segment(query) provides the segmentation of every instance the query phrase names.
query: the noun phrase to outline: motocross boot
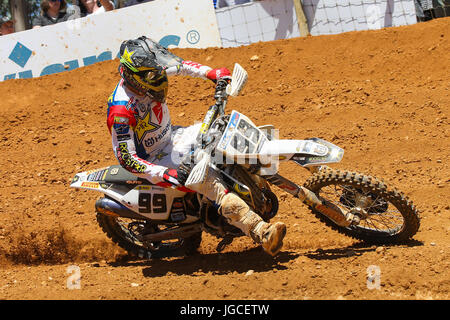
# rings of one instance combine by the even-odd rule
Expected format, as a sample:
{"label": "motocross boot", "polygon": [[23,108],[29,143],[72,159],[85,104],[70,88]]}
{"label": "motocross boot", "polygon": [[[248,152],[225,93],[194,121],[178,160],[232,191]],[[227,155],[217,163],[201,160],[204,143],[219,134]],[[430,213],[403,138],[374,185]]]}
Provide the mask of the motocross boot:
{"label": "motocross boot", "polygon": [[259,215],[252,211],[244,200],[234,193],[228,191],[216,171],[210,168],[208,172],[206,182],[199,186],[195,186],[194,190],[204,195],[210,200],[220,205],[219,211],[226,219],[229,223],[242,231],[246,235],[252,238],[256,243],[261,244],[264,250],[272,256],[276,255],[282,249],[283,241],[286,231],[286,226],[280,222],[273,224],[266,223]]}
{"label": "motocross boot", "polygon": [[238,228],[257,243],[262,245],[264,251],[273,256],[279,253],[283,244],[283,239],[286,233],[286,227],[284,223],[278,222],[274,224],[270,224],[263,221],[261,217],[250,209],[246,203],[238,196],[232,193],[228,193],[222,198],[220,211],[221,210],[222,214],[229,222],[229,223]]}
{"label": "motocross boot", "polygon": [[[284,223],[281,222],[277,222],[273,224],[267,224],[263,230],[259,232],[261,235],[259,239],[264,250],[268,253],[273,256],[277,255],[281,249],[283,245],[283,239],[286,234],[286,227]],[[257,232],[254,233],[257,234]]]}

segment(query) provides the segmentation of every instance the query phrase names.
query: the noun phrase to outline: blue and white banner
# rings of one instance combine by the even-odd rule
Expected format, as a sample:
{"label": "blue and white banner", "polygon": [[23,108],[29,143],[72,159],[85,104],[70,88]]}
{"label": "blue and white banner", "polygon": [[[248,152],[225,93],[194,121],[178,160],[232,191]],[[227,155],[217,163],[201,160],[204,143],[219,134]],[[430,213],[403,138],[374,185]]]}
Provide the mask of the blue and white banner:
{"label": "blue and white banner", "polygon": [[194,48],[221,47],[221,42],[212,0],[157,0],[137,5],[64,22],[58,24],[11,34],[0,37],[0,81],[11,79],[36,77],[71,70],[98,62],[116,58],[122,41],[144,35],[151,38],[166,47]]}

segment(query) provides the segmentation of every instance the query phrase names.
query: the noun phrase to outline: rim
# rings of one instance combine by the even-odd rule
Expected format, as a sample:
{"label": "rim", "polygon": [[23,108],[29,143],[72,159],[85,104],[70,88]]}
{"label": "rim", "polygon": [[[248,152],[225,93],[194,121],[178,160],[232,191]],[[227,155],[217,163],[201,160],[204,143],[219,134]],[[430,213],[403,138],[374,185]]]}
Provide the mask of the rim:
{"label": "rim", "polygon": [[320,190],[320,196],[347,211],[360,215],[360,223],[356,226],[349,227],[365,230],[371,232],[382,233],[392,235],[399,233],[402,229],[404,225],[404,217],[394,204],[384,198],[376,192],[362,188],[356,188],[351,185],[333,185],[324,186]]}

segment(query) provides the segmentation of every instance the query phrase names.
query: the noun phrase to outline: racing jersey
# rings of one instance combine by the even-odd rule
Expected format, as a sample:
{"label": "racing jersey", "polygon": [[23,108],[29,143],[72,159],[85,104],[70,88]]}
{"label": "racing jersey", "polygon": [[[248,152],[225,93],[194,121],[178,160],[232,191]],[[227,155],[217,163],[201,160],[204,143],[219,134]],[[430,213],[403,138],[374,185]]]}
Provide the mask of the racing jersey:
{"label": "racing jersey", "polygon": [[[152,163],[151,159],[157,157],[159,152],[171,141],[172,127],[169,111],[166,103],[161,103],[148,96],[139,96],[127,88],[122,78],[108,100],[107,125],[111,133],[113,150],[121,166],[135,175],[147,179],[152,183],[164,186],[168,183],[163,182],[163,175],[167,167]],[[190,61],[183,61],[180,65],[171,67],[166,70],[168,76],[177,75],[183,75],[207,79],[206,75],[212,68]]]}

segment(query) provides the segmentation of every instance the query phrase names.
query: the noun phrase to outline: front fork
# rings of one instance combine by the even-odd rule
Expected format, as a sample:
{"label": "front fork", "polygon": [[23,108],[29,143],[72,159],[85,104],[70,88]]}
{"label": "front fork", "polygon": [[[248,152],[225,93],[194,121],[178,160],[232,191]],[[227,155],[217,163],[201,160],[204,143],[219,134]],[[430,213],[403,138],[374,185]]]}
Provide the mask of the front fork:
{"label": "front fork", "polygon": [[[359,222],[359,218],[350,212],[344,210],[330,202],[322,198],[310,190],[302,186],[300,186],[278,174],[276,174],[266,179],[271,183],[275,185],[299,199],[309,207],[321,213],[330,219],[338,225],[343,227],[347,227],[351,225]],[[323,165],[323,168],[319,167],[314,167],[308,168],[312,173],[316,173],[326,168]]]}

